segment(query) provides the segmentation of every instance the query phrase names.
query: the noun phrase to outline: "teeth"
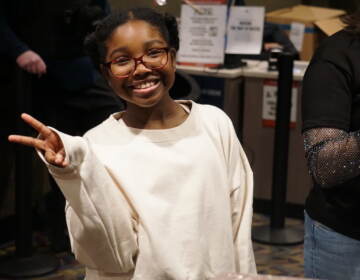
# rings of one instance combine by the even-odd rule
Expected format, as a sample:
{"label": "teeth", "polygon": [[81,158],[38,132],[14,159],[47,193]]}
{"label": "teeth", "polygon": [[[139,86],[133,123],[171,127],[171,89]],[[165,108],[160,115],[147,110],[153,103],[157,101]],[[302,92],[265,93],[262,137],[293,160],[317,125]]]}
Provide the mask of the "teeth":
{"label": "teeth", "polygon": [[141,84],[139,84],[133,87],[136,89],[144,89],[152,86],[156,83],[153,81],[149,82],[145,82]]}

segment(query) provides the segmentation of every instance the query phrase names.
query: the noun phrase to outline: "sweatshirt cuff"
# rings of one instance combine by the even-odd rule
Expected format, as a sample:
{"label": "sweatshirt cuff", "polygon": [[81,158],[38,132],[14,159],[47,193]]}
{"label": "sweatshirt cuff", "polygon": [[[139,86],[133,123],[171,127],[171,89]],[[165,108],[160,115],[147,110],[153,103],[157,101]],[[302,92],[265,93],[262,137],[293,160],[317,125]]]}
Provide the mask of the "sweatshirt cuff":
{"label": "sweatshirt cuff", "polygon": [[45,163],[50,173],[56,177],[61,176],[70,176],[78,174],[78,170],[80,166],[85,160],[86,155],[87,151],[87,144],[83,137],[77,136],[71,136],[67,134],[61,132],[51,127],[48,127],[52,130],[59,136],[63,144],[65,153],[65,160],[69,163],[67,167],[62,167],[56,166],[47,162],[43,154],[39,149],[37,152],[42,161]]}

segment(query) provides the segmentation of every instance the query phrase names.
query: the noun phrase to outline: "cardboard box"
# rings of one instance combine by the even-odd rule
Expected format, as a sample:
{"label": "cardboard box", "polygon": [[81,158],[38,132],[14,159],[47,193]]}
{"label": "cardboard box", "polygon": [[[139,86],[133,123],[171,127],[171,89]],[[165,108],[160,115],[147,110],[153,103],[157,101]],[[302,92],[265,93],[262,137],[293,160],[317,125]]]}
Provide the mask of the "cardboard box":
{"label": "cardboard box", "polygon": [[297,5],[292,7],[273,11],[266,14],[266,21],[280,25],[281,28],[287,32],[290,32],[291,23],[301,23],[305,25],[305,29],[302,49],[300,52],[300,60],[310,60],[316,48],[318,47],[319,43],[324,36],[329,36],[342,29],[343,25],[339,18],[340,16],[346,13],[342,10],[311,6],[301,5]]}

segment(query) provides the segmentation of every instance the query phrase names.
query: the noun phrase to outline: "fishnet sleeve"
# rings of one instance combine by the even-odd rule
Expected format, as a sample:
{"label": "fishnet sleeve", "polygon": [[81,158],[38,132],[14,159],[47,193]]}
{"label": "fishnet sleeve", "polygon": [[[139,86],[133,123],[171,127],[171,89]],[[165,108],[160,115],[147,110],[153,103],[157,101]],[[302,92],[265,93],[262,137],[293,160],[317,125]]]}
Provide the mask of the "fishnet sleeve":
{"label": "fishnet sleeve", "polygon": [[306,157],[310,173],[316,182],[323,187],[331,187],[342,183],[359,175],[360,175],[360,132],[351,132],[349,133],[343,130],[331,128],[316,128],[304,131],[304,142]]}

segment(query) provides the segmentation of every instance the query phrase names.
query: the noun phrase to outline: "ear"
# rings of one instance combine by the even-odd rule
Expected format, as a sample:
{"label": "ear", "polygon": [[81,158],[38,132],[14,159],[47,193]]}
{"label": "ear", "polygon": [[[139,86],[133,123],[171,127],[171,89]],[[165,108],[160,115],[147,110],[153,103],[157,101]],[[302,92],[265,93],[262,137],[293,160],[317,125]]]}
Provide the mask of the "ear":
{"label": "ear", "polygon": [[169,52],[170,54],[171,62],[175,72],[176,68],[176,50],[173,48],[171,48]]}
{"label": "ear", "polygon": [[104,78],[108,79],[108,72],[106,68],[103,64],[101,64],[99,65],[100,71],[100,72],[104,77]]}

